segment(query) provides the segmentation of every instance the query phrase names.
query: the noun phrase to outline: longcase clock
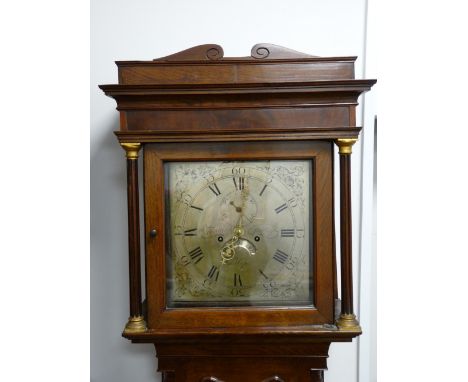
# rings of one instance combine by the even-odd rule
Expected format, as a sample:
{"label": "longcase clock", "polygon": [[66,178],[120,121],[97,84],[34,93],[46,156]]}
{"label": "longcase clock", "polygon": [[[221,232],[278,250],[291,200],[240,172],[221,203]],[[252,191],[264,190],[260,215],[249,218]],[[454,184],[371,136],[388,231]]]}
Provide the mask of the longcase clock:
{"label": "longcase clock", "polygon": [[[236,381],[255,382],[278,381],[322,381],[330,342],[350,341],[362,332],[353,310],[350,166],[351,150],[362,128],[356,126],[355,111],[359,95],[370,89],[376,80],[354,80],[354,57],[317,57],[269,44],[258,44],[252,48],[250,57],[225,58],[219,45],[202,45],[153,61],[118,61],[119,84],[99,86],[105,93],[115,99],[120,116],[120,130],[115,133],[127,156],[128,228],[130,285],[130,316],[123,332],[124,337],[136,343],[154,343],[159,361],[158,365],[164,381]],[[340,211],[340,260],[341,294],[338,300],[335,248],[334,204]],[[334,147],[339,151],[339,203],[334,201]],[[140,238],[140,210],[139,191],[144,190],[144,237]],[[138,161],[143,164],[144,179],[138,180]],[[142,256],[147,276],[142,286],[141,267]],[[144,252],[140,249],[144,239]]]}

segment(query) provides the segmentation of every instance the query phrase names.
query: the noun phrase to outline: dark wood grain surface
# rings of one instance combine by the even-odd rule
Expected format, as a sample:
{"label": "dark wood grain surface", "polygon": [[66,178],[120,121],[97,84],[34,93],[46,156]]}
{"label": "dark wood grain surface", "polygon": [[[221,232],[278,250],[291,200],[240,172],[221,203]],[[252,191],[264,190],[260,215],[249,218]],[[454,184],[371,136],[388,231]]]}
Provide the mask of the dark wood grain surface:
{"label": "dark wood grain surface", "polygon": [[127,159],[127,174],[128,220],[128,234],[129,256],[129,288],[130,294],[129,298],[130,304],[130,316],[136,317],[142,314],[141,304],[142,300],[141,293],[141,276],[140,253],[140,236],[139,213],[139,197],[138,166],[138,160],[132,159]]}
{"label": "dark wood grain surface", "polygon": [[352,268],[352,228],[351,205],[351,158],[349,154],[340,154],[340,215],[341,269],[341,313],[346,314],[353,314],[353,291]]}

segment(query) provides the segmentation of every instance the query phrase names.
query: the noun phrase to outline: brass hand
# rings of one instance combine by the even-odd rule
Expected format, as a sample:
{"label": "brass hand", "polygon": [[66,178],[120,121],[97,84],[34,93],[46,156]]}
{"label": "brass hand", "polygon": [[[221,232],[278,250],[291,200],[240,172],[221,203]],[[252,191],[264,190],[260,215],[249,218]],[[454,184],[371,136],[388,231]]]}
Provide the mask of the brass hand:
{"label": "brass hand", "polygon": [[241,213],[242,211],[242,207],[239,207],[234,204],[234,201],[230,201],[230,205],[233,205],[235,207],[236,211],[236,212]]}
{"label": "brass hand", "polygon": [[235,256],[235,249],[240,237],[243,233],[243,230],[240,224],[241,217],[240,217],[238,222],[234,228],[234,230],[232,238],[228,240],[224,246],[221,249],[222,264],[224,264],[228,261],[232,260]]}
{"label": "brass hand", "polygon": [[226,262],[230,261],[234,258],[236,254],[236,250],[240,249],[246,252],[251,256],[254,256],[256,253],[256,248],[249,240],[235,236],[229,240],[221,250],[221,256],[222,258],[221,263],[226,265]]}
{"label": "brass hand", "polygon": [[256,249],[254,245],[248,240],[242,237],[244,230],[241,225],[242,220],[242,216],[241,216],[236,226],[235,226],[233,235],[231,239],[227,241],[225,245],[221,249],[220,253],[222,258],[221,262],[223,264],[234,259],[237,249],[241,249],[247,252],[250,256],[254,256],[256,253]]}
{"label": "brass hand", "polygon": [[248,195],[248,185],[246,184],[244,189],[241,192],[241,198],[242,202],[241,206],[236,206],[234,201],[230,201],[230,203],[240,215],[236,225],[233,230],[233,235],[231,239],[227,241],[225,245],[221,249],[222,264],[224,264],[228,261],[231,261],[235,256],[236,252],[236,248],[239,247],[239,242],[241,242],[241,246],[248,251],[251,256],[255,255],[255,250],[249,249],[255,247],[247,240],[240,237],[244,234],[244,230],[242,225],[244,216],[243,213],[245,210],[245,206]]}
{"label": "brass hand", "polygon": [[226,262],[231,261],[235,256],[235,244],[238,240],[238,238],[234,236],[233,238],[232,238],[222,247],[221,252],[221,258],[222,258],[221,262],[222,264],[226,264]]}

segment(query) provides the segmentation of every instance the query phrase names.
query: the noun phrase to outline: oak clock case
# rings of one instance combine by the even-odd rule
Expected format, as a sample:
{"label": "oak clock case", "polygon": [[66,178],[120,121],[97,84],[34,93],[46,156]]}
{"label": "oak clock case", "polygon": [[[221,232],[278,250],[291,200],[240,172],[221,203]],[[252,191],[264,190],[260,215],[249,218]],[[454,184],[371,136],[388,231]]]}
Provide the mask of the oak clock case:
{"label": "oak clock case", "polygon": [[[362,127],[356,126],[355,109],[360,95],[371,88],[376,80],[355,80],[354,75],[354,57],[318,57],[270,44],[255,44],[249,57],[225,58],[221,46],[206,44],[152,61],[118,61],[119,85],[100,85],[105,93],[115,99],[120,116],[120,128],[116,135],[126,154],[127,171],[130,315],[122,335],[136,343],[154,343],[158,358],[158,368],[165,382],[172,381],[323,381],[330,343],[350,341],[362,332],[353,307],[351,189],[351,153]],[[335,253],[335,224],[340,224],[340,253]],[[140,203],[144,212],[144,237],[140,237]],[[335,166],[339,172],[339,184],[334,184]],[[138,178],[138,165],[143,165],[143,179]],[[334,222],[335,208],[340,213],[340,222]],[[339,188],[339,200],[333,201],[335,188]],[[336,269],[336,255],[340,257],[340,270]],[[339,154],[339,163],[334,163],[335,149]],[[144,282],[141,273],[142,261],[145,269]],[[338,294],[338,276],[342,286]],[[138,200],[142,190],[145,200]]]}

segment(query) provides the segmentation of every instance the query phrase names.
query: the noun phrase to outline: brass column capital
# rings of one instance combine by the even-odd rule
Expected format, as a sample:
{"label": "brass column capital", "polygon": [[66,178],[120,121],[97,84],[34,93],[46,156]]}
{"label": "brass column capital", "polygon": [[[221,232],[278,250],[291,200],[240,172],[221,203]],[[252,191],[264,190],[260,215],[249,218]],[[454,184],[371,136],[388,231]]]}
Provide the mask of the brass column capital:
{"label": "brass column capital", "polygon": [[352,147],[357,140],[357,138],[340,138],[335,140],[335,144],[338,146],[340,155],[341,154],[351,154],[352,152]]}
{"label": "brass column capital", "polygon": [[141,150],[141,144],[139,143],[120,143],[123,149],[126,151],[126,155],[127,159],[134,159],[134,160],[138,159],[139,153],[140,148]]}

